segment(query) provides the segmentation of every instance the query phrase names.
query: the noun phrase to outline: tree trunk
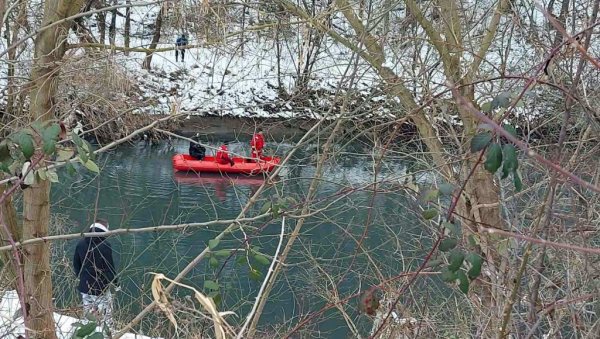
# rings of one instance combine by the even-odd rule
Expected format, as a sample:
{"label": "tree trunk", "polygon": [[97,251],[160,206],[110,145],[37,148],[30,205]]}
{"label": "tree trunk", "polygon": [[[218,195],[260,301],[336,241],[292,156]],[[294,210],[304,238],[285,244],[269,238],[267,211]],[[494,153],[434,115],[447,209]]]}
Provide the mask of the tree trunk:
{"label": "tree trunk", "polygon": [[151,43],[149,47],[150,51],[148,51],[145,59],[143,64],[143,68],[149,70],[151,69],[151,63],[153,54],[153,50],[156,49],[158,43],[161,35],[162,19],[164,8],[162,5],[155,22],[155,31]]}
{"label": "tree trunk", "polygon": [[[18,225],[17,213],[11,196],[7,196],[0,207],[2,213],[2,219],[0,222],[6,225],[10,234],[6,234],[4,226],[0,226],[0,240],[3,245],[9,243],[9,235],[16,242],[21,240],[22,236],[22,231]],[[2,252],[0,259],[7,267],[13,267],[13,269],[9,269],[9,274],[8,276],[14,283],[12,287],[20,293],[22,292],[17,286],[16,282],[17,274],[16,276],[17,269],[14,269],[16,262],[12,256],[12,252]],[[0,187],[0,196],[8,188],[6,184],[2,184]]]}
{"label": "tree trunk", "polygon": [[[56,94],[60,63],[65,53],[65,43],[67,34],[72,23],[67,21],[41,32],[35,40],[35,55],[31,78],[30,105],[30,120],[45,121],[55,118],[54,105],[54,99]],[[29,331],[30,337],[56,339],[55,325],[53,317],[52,288],[50,261],[50,244],[45,242],[24,246],[24,274],[28,308],[29,322]],[[50,187],[50,182],[46,180],[40,180],[24,190],[23,205],[23,239],[42,237],[48,235],[49,213],[50,203],[49,199]],[[45,2],[42,27],[77,13],[83,4],[83,0],[50,0]],[[33,157],[44,157],[43,153],[38,151]]]}
{"label": "tree trunk", "polygon": [[[112,47],[113,46],[115,45],[116,31],[116,25],[117,9],[113,9],[112,11],[111,9],[111,19],[109,27],[109,43]],[[118,3],[114,0],[113,0],[112,4],[115,5]]]}
{"label": "tree trunk", "polygon": [[[126,7],[125,19],[124,36],[124,44],[125,48],[129,48],[130,46],[130,38],[131,18],[131,9],[130,7]],[[129,50],[125,49],[124,53],[126,56],[129,55]],[[127,0],[125,4],[129,6],[131,4],[131,0]]]}
{"label": "tree trunk", "polygon": [[[97,20],[99,35],[99,43],[103,44],[105,43],[106,33],[106,12],[102,11],[102,12],[97,13]],[[104,1],[98,1],[98,9],[103,8],[104,6]]]}
{"label": "tree trunk", "polygon": [[[5,0],[0,0],[0,18],[3,18],[5,13],[6,3],[5,5]],[[1,37],[2,28],[2,24],[0,21],[0,35]]]}

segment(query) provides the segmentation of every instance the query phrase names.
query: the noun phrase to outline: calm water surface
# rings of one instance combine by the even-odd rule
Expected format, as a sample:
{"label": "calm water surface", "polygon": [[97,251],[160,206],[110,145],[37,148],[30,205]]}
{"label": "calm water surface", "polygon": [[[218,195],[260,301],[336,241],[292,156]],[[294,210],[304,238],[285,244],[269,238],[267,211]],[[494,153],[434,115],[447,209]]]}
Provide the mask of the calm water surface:
{"label": "calm water surface", "polygon": [[[322,273],[321,267],[333,277],[342,295],[348,295],[378,282],[364,255],[359,255],[346,273],[356,249],[356,240],[362,237],[371,204],[372,214],[364,242],[385,276],[391,276],[418,264],[405,258],[418,256],[429,244],[420,238],[429,236],[414,213],[415,205],[393,186],[395,180],[382,186],[387,192],[378,193],[371,203],[372,192],[358,189],[373,180],[371,158],[354,155],[369,152],[360,145],[345,146],[340,155],[328,163],[324,179],[319,188],[315,209],[332,203],[342,190],[351,191],[350,195],[332,204],[327,210],[308,219],[300,239],[288,259],[290,265],[279,278],[262,318],[263,324],[279,324],[284,321],[296,323],[301,316],[320,309],[326,303],[319,295],[325,294],[330,281]],[[131,228],[235,218],[241,209],[262,183],[260,178],[239,178],[233,183],[218,176],[197,177],[174,173],[171,166],[171,155],[187,151],[187,142],[163,143],[151,146],[141,143],[120,147],[96,160],[102,171],[98,176],[79,168],[76,174],[61,173],[61,183],[54,185],[52,191],[53,210],[63,231],[76,232],[86,230],[95,214],[108,219],[112,228]],[[147,233],[112,237],[122,291],[116,294],[118,315],[125,322],[150,301],[151,272],[159,272],[174,278],[207,244],[225,226],[216,226],[211,228],[189,229],[173,232]],[[238,256],[227,262],[217,277],[222,287],[222,309],[233,309],[244,318],[261,283],[249,278],[248,264],[236,264]],[[305,196],[315,171],[313,154],[315,146],[308,146],[294,157],[278,184],[265,192],[261,201],[250,211],[250,216],[257,214],[264,203],[279,193],[300,200]],[[75,291],[76,284],[69,264],[76,240],[55,244],[54,266],[58,267],[54,281],[57,298],[63,307],[75,307],[79,301]],[[338,312],[330,310],[310,323],[315,336],[334,338],[346,337],[350,334]],[[259,246],[263,253],[272,254],[276,246],[281,219],[269,222],[258,235],[247,229],[253,246]],[[205,260],[188,275],[185,282],[201,289],[205,279],[215,280],[223,262],[222,257],[216,270]],[[405,172],[407,164],[399,160],[385,164],[379,178],[398,176]],[[220,243],[219,248],[238,249],[244,236],[239,231]],[[370,330],[370,320],[351,310],[363,332]],[[230,151],[242,153],[248,152],[244,143],[230,144]],[[283,155],[291,146],[281,145],[274,152]],[[141,327],[152,328],[155,320],[150,316]],[[287,226],[288,233],[295,226],[292,219]],[[264,223],[256,223],[251,226],[262,227]]]}

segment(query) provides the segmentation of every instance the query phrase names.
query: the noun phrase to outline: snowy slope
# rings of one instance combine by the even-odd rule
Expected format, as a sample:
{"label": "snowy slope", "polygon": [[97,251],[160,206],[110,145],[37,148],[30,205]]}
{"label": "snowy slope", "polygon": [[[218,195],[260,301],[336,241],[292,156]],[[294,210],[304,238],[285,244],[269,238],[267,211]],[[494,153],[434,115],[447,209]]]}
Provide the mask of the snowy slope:
{"label": "snowy slope", "polygon": [[[20,335],[24,335],[23,317],[15,316],[20,307],[18,296],[16,291],[7,291],[0,296],[0,338],[15,339]],[[58,339],[70,339],[74,332],[73,324],[78,322],[85,323],[85,320],[78,319],[68,316],[54,313],[54,317],[56,324],[56,331]],[[129,339],[153,339],[150,337],[129,333],[127,333],[120,338]],[[101,332],[102,328],[97,328],[97,331]]]}

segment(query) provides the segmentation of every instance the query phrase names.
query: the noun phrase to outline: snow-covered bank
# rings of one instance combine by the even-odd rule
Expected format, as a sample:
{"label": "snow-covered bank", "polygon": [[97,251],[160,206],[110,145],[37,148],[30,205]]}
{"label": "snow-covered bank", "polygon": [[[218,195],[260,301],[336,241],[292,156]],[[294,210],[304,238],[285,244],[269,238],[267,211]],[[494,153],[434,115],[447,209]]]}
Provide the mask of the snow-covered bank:
{"label": "snow-covered bank", "polygon": [[[205,43],[201,38],[189,33],[189,44],[202,47],[186,49],[185,62],[175,61],[175,50],[153,53],[151,71],[141,68],[147,54],[140,52],[131,52],[126,56],[121,50],[110,55],[110,66],[115,68],[113,73],[121,73],[131,80],[134,89],[127,100],[132,103],[149,102],[139,111],[154,114],[168,114],[174,110],[201,115],[268,118],[300,118],[319,119],[326,115],[335,117],[341,103],[334,99],[339,87],[343,93],[350,93],[352,99],[345,104],[349,112],[357,107],[368,116],[389,116],[394,104],[386,100],[379,87],[379,78],[365,62],[353,60],[350,51],[329,39],[324,37],[319,55],[314,64],[313,71],[306,87],[300,92],[296,87],[299,53],[296,46],[283,46],[280,54],[276,53],[276,42],[271,38],[258,38],[246,39],[242,45],[237,37],[227,38],[222,43]],[[152,37],[154,22],[159,6],[131,8],[131,47],[149,47]],[[163,25],[157,49],[172,47],[179,32],[172,27]],[[68,52],[68,57],[76,59],[85,55],[84,49],[75,49]],[[94,17],[85,21],[94,36],[98,36]],[[116,34],[116,46],[124,46],[123,34]],[[120,31],[124,25],[124,17],[118,15],[116,24]],[[78,44],[79,38],[72,33],[68,42]]]}
{"label": "snow-covered bank", "polygon": [[[18,296],[15,290],[4,292],[0,297],[0,338],[11,339],[15,339],[24,334],[25,330],[22,317],[20,314],[20,306]],[[56,323],[56,334],[59,339],[71,339],[76,329],[73,325],[77,323],[85,323],[86,320],[79,319],[54,312],[54,319]],[[129,339],[162,339],[160,338],[153,338],[146,336],[131,333],[127,333],[120,338]],[[102,329],[98,327],[96,331],[101,333]]]}

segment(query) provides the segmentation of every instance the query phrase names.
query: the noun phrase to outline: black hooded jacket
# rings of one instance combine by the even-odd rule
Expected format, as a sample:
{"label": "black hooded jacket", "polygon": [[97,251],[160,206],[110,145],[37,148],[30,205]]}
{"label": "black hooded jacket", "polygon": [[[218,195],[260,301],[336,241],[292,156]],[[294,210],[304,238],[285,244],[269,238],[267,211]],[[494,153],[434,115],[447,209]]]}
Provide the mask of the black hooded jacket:
{"label": "black hooded jacket", "polygon": [[[93,295],[100,295],[107,291],[111,283],[117,284],[116,272],[113,259],[111,244],[102,236],[81,239],[77,244],[73,261],[73,265],[75,273],[79,278],[79,284],[78,288],[81,293]],[[92,227],[89,232],[104,232],[101,228]]]}

